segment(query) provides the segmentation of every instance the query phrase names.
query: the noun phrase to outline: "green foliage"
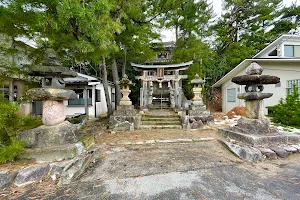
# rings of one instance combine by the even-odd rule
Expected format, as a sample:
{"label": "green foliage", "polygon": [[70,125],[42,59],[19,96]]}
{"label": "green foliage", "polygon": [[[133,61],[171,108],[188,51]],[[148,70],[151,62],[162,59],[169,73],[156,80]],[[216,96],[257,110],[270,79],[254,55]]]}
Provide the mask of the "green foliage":
{"label": "green foliage", "polygon": [[79,124],[83,122],[86,118],[86,116],[85,115],[81,115],[81,116],[73,118],[69,118],[68,121],[73,124]]}
{"label": "green foliage", "polygon": [[267,108],[272,112],[268,116],[270,116],[273,122],[278,123],[289,126],[300,127],[300,104],[299,97],[300,99],[299,91],[298,87],[294,85],[292,89],[290,89],[289,93],[286,98],[285,100],[281,99],[278,105],[272,106]]}
{"label": "green foliage", "polygon": [[17,155],[23,151],[23,143],[21,141],[13,140],[12,140],[9,145],[4,146],[0,146],[0,164],[2,163],[6,163],[8,161],[13,161]]}
{"label": "green foliage", "polygon": [[27,130],[34,128],[42,124],[40,117],[28,116],[27,117],[19,116],[17,113],[19,108],[18,104],[8,101],[0,100],[0,111],[1,109],[0,116],[0,163],[4,163],[4,162],[13,160],[19,152],[20,153],[23,149],[22,142],[16,140],[16,135],[21,132]]}
{"label": "green foliage", "polygon": [[210,32],[208,24],[213,17],[213,13],[212,6],[205,0],[193,1],[195,0],[158,0],[155,5],[156,9],[160,11],[160,16],[159,20],[162,25],[167,28],[174,28],[176,33],[176,42],[180,38],[188,38],[193,35],[202,38],[209,36]]}

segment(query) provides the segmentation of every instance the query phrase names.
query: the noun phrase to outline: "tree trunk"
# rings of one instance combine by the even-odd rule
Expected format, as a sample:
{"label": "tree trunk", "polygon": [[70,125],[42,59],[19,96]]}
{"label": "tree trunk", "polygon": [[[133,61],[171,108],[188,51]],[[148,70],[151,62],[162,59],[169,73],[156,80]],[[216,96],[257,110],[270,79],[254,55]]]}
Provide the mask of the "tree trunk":
{"label": "tree trunk", "polygon": [[126,69],[127,55],[127,49],[125,45],[124,48],[124,63],[122,67],[122,78],[126,73]]}
{"label": "tree trunk", "polygon": [[106,57],[102,56],[102,79],[105,95],[107,106],[107,115],[108,117],[112,115],[113,114],[111,101],[110,99],[108,87],[107,75],[106,66],[105,58]]}
{"label": "tree trunk", "polygon": [[119,78],[117,66],[116,60],[115,57],[112,61],[112,68],[113,80],[115,87],[115,93],[116,105],[120,105],[119,104],[121,98],[120,85],[118,84]]}
{"label": "tree trunk", "polygon": [[13,102],[14,100],[14,80],[12,79],[10,80],[9,81],[9,101]]}
{"label": "tree trunk", "polygon": [[178,40],[178,36],[179,38],[178,33],[178,25],[176,23],[175,28],[175,39],[176,41],[175,42],[179,41]]}

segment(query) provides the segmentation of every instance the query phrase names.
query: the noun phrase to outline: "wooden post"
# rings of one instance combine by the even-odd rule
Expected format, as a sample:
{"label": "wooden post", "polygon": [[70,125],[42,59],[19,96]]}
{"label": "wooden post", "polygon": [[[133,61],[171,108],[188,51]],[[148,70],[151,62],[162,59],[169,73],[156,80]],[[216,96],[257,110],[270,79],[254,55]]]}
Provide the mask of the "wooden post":
{"label": "wooden post", "polygon": [[85,86],[84,89],[84,94],[85,102],[84,100],[85,106],[85,113],[87,117],[88,118],[89,118],[89,114],[88,103],[88,93],[87,86]]}
{"label": "wooden post", "polygon": [[148,98],[147,91],[148,93],[147,85],[147,81],[143,81],[143,93],[144,91],[143,98],[144,101],[143,104],[144,109],[147,109],[148,102]]}
{"label": "wooden post", "polygon": [[14,80],[13,79],[9,81],[9,101],[14,101]]}
{"label": "wooden post", "polygon": [[[144,100],[143,95],[143,87],[141,87],[140,90],[140,110],[144,109],[143,108],[143,98]],[[143,84],[143,83],[142,82],[142,84]]]}
{"label": "wooden post", "polygon": [[179,70],[175,71],[175,103],[177,108],[180,109],[179,100],[179,71],[177,71]]}

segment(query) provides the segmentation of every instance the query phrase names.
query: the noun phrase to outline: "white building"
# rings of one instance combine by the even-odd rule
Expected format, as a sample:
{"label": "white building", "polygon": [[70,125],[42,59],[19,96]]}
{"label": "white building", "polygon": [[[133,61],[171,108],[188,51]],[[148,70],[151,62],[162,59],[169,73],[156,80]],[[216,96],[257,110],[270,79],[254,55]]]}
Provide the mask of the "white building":
{"label": "white building", "polygon": [[[65,101],[63,102],[66,106],[66,112],[67,116],[71,116],[81,114],[86,114],[85,107],[85,94],[84,90],[87,89],[88,99],[88,113],[89,117],[96,117],[105,116],[107,113],[107,104],[103,84],[100,79],[90,76],[78,73],[77,72],[78,76],[74,78],[63,78],[66,83],[66,89],[70,89],[76,91],[74,92],[78,95],[78,99]],[[113,109],[115,108],[115,89],[113,84],[109,81],[108,86],[109,94]]]}
{"label": "white building", "polygon": [[252,58],[251,59],[247,59],[242,62],[212,86],[217,88],[221,88],[222,94],[222,112],[228,112],[233,108],[237,106],[244,106],[244,100],[237,99],[237,94],[245,92],[244,86],[241,86],[231,82],[231,79],[236,76],[245,74],[245,69],[253,62],[255,62],[264,68],[263,74],[268,75],[274,75],[280,77],[280,83],[273,85],[265,85],[263,92],[269,93],[273,93],[272,97],[264,100],[265,108],[265,115],[268,111],[266,107],[275,105],[279,103],[280,99],[285,98],[287,94],[288,88],[291,88],[295,84],[300,87],[300,35],[282,35]]}

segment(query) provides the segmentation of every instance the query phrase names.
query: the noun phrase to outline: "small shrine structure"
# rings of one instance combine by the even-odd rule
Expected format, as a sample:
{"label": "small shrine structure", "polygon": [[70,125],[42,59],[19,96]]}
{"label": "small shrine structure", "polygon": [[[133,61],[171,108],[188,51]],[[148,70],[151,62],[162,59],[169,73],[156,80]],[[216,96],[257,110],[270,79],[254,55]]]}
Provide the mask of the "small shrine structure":
{"label": "small shrine structure", "polygon": [[141,81],[140,96],[140,110],[146,110],[150,108],[172,108],[176,110],[181,110],[182,106],[182,79],[186,79],[189,77],[186,75],[180,75],[180,71],[187,70],[192,63],[193,65],[193,61],[177,64],[164,64],[150,65],[146,65],[131,63],[131,65],[135,70],[140,72],[142,74],[135,78]]}

